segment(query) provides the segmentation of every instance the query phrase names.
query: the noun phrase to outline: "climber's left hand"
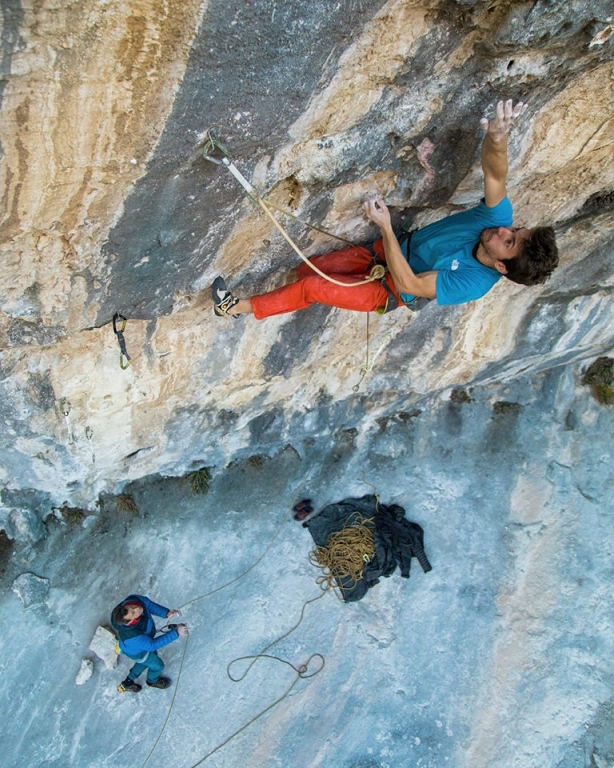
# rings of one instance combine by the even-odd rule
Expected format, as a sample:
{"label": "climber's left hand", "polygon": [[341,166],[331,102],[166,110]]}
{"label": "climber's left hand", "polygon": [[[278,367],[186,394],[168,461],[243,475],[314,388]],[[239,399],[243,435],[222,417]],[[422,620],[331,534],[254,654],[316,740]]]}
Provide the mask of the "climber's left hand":
{"label": "climber's left hand", "polygon": [[525,112],[528,106],[525,102],[520,101],[514,106],[513,100],[508,100],[505,102],[499,101],[496,108],[496,117],[491,120],[485,117],[480,120],[480,124],[483,130],[487,132],[491,139],[497,142],[504,138],[510,131],[515,120]]}

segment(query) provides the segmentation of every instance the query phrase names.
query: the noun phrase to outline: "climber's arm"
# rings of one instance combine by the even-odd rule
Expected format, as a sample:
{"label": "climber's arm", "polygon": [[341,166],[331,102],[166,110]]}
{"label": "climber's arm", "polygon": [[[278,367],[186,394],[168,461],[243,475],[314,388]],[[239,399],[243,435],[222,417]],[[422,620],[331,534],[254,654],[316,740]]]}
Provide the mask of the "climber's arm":
{"label": "climber's arm", "polygon": [[389,211],[382,198],[367,201],[362,205],[368,218],[380,228],[388,268],[393,278],[395,286],[399,292],[432,299],[436,297],[436,285],[437,271],[416,274],[412,269],[403,255],[400,246],[392,228]]}
{"label": "climber's arm", "polygon": [[498,102],[496,109],[496,117],[492,121],[482,117],[481,125],[486,134],[482,147],[481,163],[484,174],[484,193],[486,207],[495,207],[507,196],[506,183],[508,169],[508,158],[507,154],[508,136],[515,118],[523,114],[528,106],[522,102],[518,102],[514,108],[512,100]]}

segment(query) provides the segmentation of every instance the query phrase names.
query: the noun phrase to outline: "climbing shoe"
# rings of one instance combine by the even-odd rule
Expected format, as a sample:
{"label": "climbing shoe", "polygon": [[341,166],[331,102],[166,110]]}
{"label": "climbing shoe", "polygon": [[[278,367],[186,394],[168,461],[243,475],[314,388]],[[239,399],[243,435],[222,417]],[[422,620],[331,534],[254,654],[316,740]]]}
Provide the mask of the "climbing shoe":
{"label": "climbing shoe", "polygon": [[228,289],[223,277],[218,276],[213,283],[211,289],[211,293],[214,304],[214,311],[217,316],[221,316],[238,318],[238,315],[232,314],[231,309],[240,301]]}
{"label": "climbing shoe", "polygon": [[164,689],[168,688],[171,684],[171,680],[169,678],[161,676],[156,682],[151,682],[147,681],[147,686],[155,688]]}
{"label": "climbing shoe", "polygon": [[127,678],[119,684],[117,688],[119,693],[123,693],[130,692],[137,693],[142,690],[142,686],[133,680]]}
{"label": "climbing shoe", "polygon": [[294,513],[294,520],[301,521],[308,517],[313,511],[313,507],[311,499],[304,499],[296,504],[293,508]]}

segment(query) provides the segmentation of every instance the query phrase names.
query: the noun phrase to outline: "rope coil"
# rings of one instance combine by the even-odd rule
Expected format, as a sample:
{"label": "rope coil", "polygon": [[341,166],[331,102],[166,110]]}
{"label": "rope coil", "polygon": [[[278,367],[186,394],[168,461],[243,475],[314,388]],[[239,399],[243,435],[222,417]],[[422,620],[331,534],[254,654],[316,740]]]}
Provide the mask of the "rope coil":
{"label": "rope coil", "polygon": [[[367,518],[359,514],[355,514],[346,521],[346,525],[342,530],[331,533],[328,538],[328,546],[316,546],[309,557],[310,563],[323,571],[323,575],[319,577],[318,582],[323,590],[333,589],[339,598],[343,599],[344,591],[351,589],[363,578],[365,564],[369,563],[374,556],[375,550],[373,529],[369,525],[373,523],[373,518]],[[348,581],[346,585],[342,587],[342,581]]]}

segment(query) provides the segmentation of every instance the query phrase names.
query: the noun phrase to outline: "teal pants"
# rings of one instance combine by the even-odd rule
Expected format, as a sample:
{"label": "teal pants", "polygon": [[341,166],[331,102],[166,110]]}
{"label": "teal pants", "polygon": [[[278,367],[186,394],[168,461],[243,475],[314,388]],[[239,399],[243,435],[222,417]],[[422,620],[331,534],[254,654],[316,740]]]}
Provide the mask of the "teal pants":
{"label": "teal pants", "polygon": [[154,683],[159,679],[161,673],[164,668],[164,664],[156,652],[148,652],[145,656],[135,663],[130,670],[128,677],[132,681],[136,680],[147,668],[147,682]]}

